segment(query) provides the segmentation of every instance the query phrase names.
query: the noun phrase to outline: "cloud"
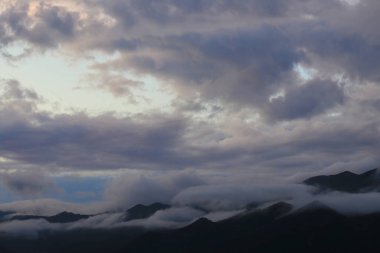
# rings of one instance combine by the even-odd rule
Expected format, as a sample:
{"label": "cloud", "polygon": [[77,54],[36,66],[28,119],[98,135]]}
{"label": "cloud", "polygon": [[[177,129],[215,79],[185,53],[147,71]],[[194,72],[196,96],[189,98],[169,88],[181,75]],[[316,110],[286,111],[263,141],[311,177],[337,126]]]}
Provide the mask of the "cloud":
{"label": "cloud", "polygon": [[[55,230],[66,231],[85,228],[96,229],[130,227],[143,227],[148,229],[163,228],[179,228],[187,225],[202,217],[206,217],[214,221],[219,221],[236,215],[244,211],[247,204],[259,204],[258,209],[279,201],[285,201],[295,206],[295,210],[315,201],[319,201],[336,210],[346,215],[361,215],[374,213],[380,211],[379,194],[377,192],[354,194],[335,192],[329,192],[321,194],[315,194],[315,188],[299,184],[235,184],[223,185],[210,183],[207,185],[187,187],[178,190],[178,194],[172,198],[173,207],[158,211],[148,218],[122,222],[125,212],[104,212],[109,210],[108,202],[104,201],[88,205],[73,204],[48,200],[22,201],[14,203],[0,205],[0,210],[15,210],[19,212],[24,211],[29,214],[46,215],[52,215],[63,210],[67,210],[82,213],[86,211],[104,210],[103,213],[76,222],[61,224],[52,224],[42,219],[23,221],[11,221],[1,223],[0,230],[10,235],[23,236],[37,236],[41,230]],[[209,209],[208,213],[201,209]]]}
{"label": "cloud", "polygon": [[[220,168],[229,171],[233,168],[260,171],[275,176],[272,170],[286,169],[281,172],[290,174],[311,169],[323,169],[338,163],[352,161],[363,170],[368,164],[368,160],[372,160],[371,164],[377,164],[376,151],[379,143],[375,136],[379,136],[377,110],[363,111],[360,104],[351,103],[344,97],[345,107],[341,105],[343,93],[337,84],[327,81],[312,81],[299,89],[293,90],[283,98],[273,100],[272,108],[267,109],[274,119],[300,119],[286,125],[276,124],[272,126],[259,122],[252,124],[243,120],[249,118],[251,111],[239,112],[225,110],[221,120],[205,122],[182,114],[149,113],[131,117],[118,117],[112,114],[103,114],[96,116],[90,116],[83,112],[68,114],[54,114],[38,110],[34,97],[24,95],[4,101],[0,108],[0,156],[14,162],[13,167],[42,167],[46,170],[54,171],[65,170],[114,170],[126,168],[131,169],[153,170],[190,169],[206,170]],[[329,109],[341,110],[341,116],[329,116],[322,112]],[[18,94],[27,94],[31,92],[18,85]],[[314,115],[307,121],[301,121],[307,115]],[[249,134],[256,138],[247,138]]]}
{"label": "cloud", "polygon": [[[184,195],[188,187],[207,184],[200,175],[212,175],[224,185],[233,179],[239,182],[262,179],[278,180],[298,177],[323,171],[337,171],[348,166],[356,170],[378,166],[379,135],[379,46],[378,11],[380,6],[376,0],[363,0],[356,4],[349,4],[345,1],[281,1],[277,0],[221,1],[212,0],[192,1],[113,0],[107,1],[5,1],[1,2],[0,43],[2,51],[22,45],[31,53],[55,52],[58,57],[72,57],[86,60],[94,74],[88,81],[94,83],[88,87],[110,92],[116,97],[127,96],[131,102],[135,98],[134,91],[142,84],[129,77],[153,77],[162,89],[174,94],[169,112],[163,112],[162,108],[131,114],[116,115],[112,112],[94,115],[84,112],[72,111],[60,113],[40,109],[43,99],[35,90],[25,88],[16,80],[3,80],[0,107],[0,162],[2,170],[40,170],[52,172],[114,171],[122,169],[137,169],[137,176],[125,176],[111,183],[105,194],[115,208],[123,208],[140,202],[169,201],[179,192]],[[151,176],[151,173],[163,173],[172,170],[198,171],[198,175],[184,175],[184,183],[168,173],[163,176]],[[30,182],[22,181],[21,186],[29,185],[28,192],[37,192],[44,187],[44,182],[35,179]],[[313,71],[309,81],[299,76],[296,66],[302,66]],[[17,183],[23,176],[17,172],[9,181],[10,189],[20,189]],[[199,188],[216,195],[224,189]],[[237,200],[237,207],[248,201],[250,195]],[[100,54],[103,63],[97,63],[94,55]],[[234,187],[231,191],[245,191]]]}
{"label": "cloud", "polygon": [[[105,63],[103,67],[122,72],[126,70],[157,77],[181,94],[190,87],[195,94],[200,94],[204,100],[222,100],[246,106],[253,106],[262,109],[267,106],[269,97],[290,85],[295,94],[293,65],[300,63],[307,64],[330,76],[342,72],[348,76],[374,80],[376,74],[377,58],[376,35],[371,35],[371,42],[367,34],[375,34],[376,30],[372,24],[376,23],[376,17],[364,18],[362,14],[378,8],[376,1],[364,0],[355,5],[349,5],[342,1],[337,0],[321,2],[313,0],[303,2],[291,0],[286,3],[276,0],[266,1],[260,0],[240,1],[196,1],[190,4],[184,1],[163,1],[159,3],[150,0],[138,1],[131,0],[127,1],[114,0],[105,2],[93,0],[80,3],[61,4],[61,2],[45,1],[17,4],[6,4],[3,13],[4,26],[12,31],[11,35],[3,35],[4,44],[7,39],[26,41],[39,47],[56,49],[58,44],[65,49],[80,55],[99,50],[108,53],[118,52],[119,56]],[[115,77],[110,81],[108,90],[115,94],[129,94],[122,81]],[[357,25],[348,19],[353,16],[357,17],[362,27],[366,27],[365,32],[358,30]],[[258,110],[264,114],[267,110]],[[108,84],[98,86],[104,88]]]}
{"label": "cloud", "polygon": [[69,224],[63,228],[68,229],[79,229],[88,228],[97,229],[119,227],[122,221],[125,214],[126,213],[105,213],[107,214],[102,214],[93,216],[88,218],[89,219],[83,219],[73,223]]}
{"label": "cloud", "polygon": [[126,222],[122,222],[122,219],[125,213],[109,213],[92,216],[87,219],[82,219],[78,221],[69,223],[50,223],[43,219],[38,219],[22,221],[10,221],[2,222],[0,228],[0,232],[2,232],[12,236],[24,236],[33,238],[38,237],[41,231],[68,231],[78,229],[110,229],[130,227],[142,227],[147,229],[166,228],[179,228],[188,225],[204,215],[204,212],[186,207],[177,207],[156,212],[154,215],[146,219],[133,220]]}
{"label": "cloud", "polygon": [[206,218],[214,222],[216,222],[224,220],[239,214],[245,211],[245,208],[244,210],[240,210],[226,211],[219,211],[211,212],[204,216]]}
{"label": "cloud", "polygon": [[[120,119],[111,114],[107,114],[91,117],[84,113],[66,114],[53,115],[47,112],[41,112],[36,108],[34,100],[30,101],[26,95],[29,90],[21,90],[25,93],[11,95],[22,96],[15,100],[7,101],[0,105],[0,133],[1,137],[0,152],[1,156],[13,160],[22,161],[26,163],[51,167],[61,167],[101,169],[108,168],[113,169],[146,167],[150,164],[160,164],[164,167],[170,167],[179,162],[179,154],[182,138],[182,133],[186,126],[186,119],[159,114],[143,116],[136,120],[127,117]],[[6,95],[12,92],[16,90],[6,90]]]}
{"label": "cloud", "polygon": [[281,96],[272,100],[268,105],[265,115],[273,119],[288,120],[311,117],[317,114],[322,113],[335,106],[343,103],[344,99],[344,95],[342,89],[336,84],[330,81],[320,80],[313,80],[301,87],[293,88],[286,91],[284,97]]}
{"label": "cloud", "polygon": [[283,185],[279,184],[273,185],[267,184],[263,185],[257,184],[252,184],[250,185],[211,185],[191,187],[179,193],[173,198],[173,202],[179,205],[198,207],[214,211],[226,210],[227,211],[243,209],[249,204],[255,203],[256,204],[261,204],[266,202],[284,200],[290,200],[308,196],[308,192],[313,189],[303,185],[297,184],[292,185],[292,184]]}
{"label": "cloud", "polygon": [[43,98],[37,94],[34,90],[23,87],[19,81],[15,79],[0,79],[0,91],[2,95],[2,101],[0,101],[0,108],[3,112],[7,111],[11,111],[24,112],[29,113],[36,110],[39,103],[43,102]]}
{"label": "cloud", "polygon": [[18,81],[14,79],[9,79],[11,80],[2,80],[3,82],[3,90],[4,88],[3,94],[3,98],[7,99],[22,100],[39,100],[40,98],[38,94],[34,91],[30,89],[25,89]]}
{"label": "cloud", "polygon": [[186,207],[177,207],[158,211],[153,215],[147,219],[135,220],[129,221],[118,226],[140,226],[151,229],[154,228],[177,228],[185,226],[193,222],[204,215],[204,212],[190,208]]}
{"label": "cloud", "polygon": [[7,38],[12,41],[23,40],[43,48],[55,47],[63,41],[68,40],[73,37],[76,29],[75,25],[78,21],[78,16],[74,13],[70,12],[63,8],[57,6],[53,6],[45,2],[41,2],[37,4],[30,3],[28,4],[22,3],[16,4],[16,6],[12,6],[2,13],[1,18],[2,23],[7,27],[8,34]]}
{"label": "cloud", "polygon": [[135,175],[131,174],[127,174],[112,181],[105,190],[105,199],[109,202],[112,209],[126,209],[138,204],[151,204],[155,202],[159,202],[169,204],[174,196],[183,189],[196,185],[200,185],[205,183],[196,173],[186,172],[172,172],[156,174],[154,173],[138,173]]}
{"label": "cloud", "polygon": [[1,174],[1,180],[9,190],[17,195],[26,196],[35,196],[40,195],[49,191],[53,191],[55,188],[54,182],[47,177],[44,173],[32,171],[28,172],[21,172],[17,171],[17,172]]}
{"label": "cloud", "polygon": [[14,221],[2,223],[0,227],[0,231],[7,234],[7,235],[18,236],[24,236],[32,238],[36,238],[41,230],[57,229],[60,226],[50,224],[46,220],[40,219],[39,220],[19,221]]}
{"label": "cloud", "polygon": [[0,227],[0,231],[8,235],[15,236],[24,236],[34,238],[38,237],[41,231],[68,231],[76,229],[108,229],[115,228],[123,226],[121,222],[122,222],[123,213],[108,213],[106,214],[96,215],[88,218],[79,220],[75,222],[65,223],[50,223],[44,219],[38,219],[19,221],[17,220],[2,222]]}
{"label": "cloud", "polygon": [[352,215],[360,215],[378,212],[380,211],[380,203],[379,198],[380,194],[377,192],[373,192],[369,193],[355,194],[335,193],[332,193],[316,197],[317,199],[338,211],[345,214]]}
{"label": "cloud", "polygon": [[104,203],[93,203],[79,204],[68,202],[66,202],[54,199],[48,199],[40,198],[38,199],[22,200],[5,203],[0,203],[0,210],[5,211],[11,211],[24,214],[39,215],[46,216],[50,216],[55,215],[63,211],[85,214],[95,214],[100,213],[105,211],[104,207]]}

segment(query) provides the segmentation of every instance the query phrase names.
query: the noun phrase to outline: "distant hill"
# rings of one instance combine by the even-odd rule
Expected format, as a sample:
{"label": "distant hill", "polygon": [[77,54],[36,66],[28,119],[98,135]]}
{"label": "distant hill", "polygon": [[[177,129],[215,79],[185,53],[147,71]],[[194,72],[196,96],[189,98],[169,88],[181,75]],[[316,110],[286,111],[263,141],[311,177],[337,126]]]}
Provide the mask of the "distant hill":
{"label": "distant hill", "polygon": [[43,219],[49,222],[50,223],[63,223],[74,222],[91,217],[91,215],[87,215],[77,214],[69,212],[62,212],[58,214],[53,216],[47,216],[27,215],[16,215],[10,218],[10,220],[17,220],[21,221],[39,219]]}
{"label": "distant hill", "polygon": [[128,221],[138,219],[144,219],[149,217],[156,213],[157,211],[166,209],[170,208],[170,205],[159,203],[154,203],[152,204],[147,206],[145,205],[139,204],[127,210],[126,213],[125,217],[123,221]]}
{"label": "distant hill", "polygon": [[53,223],[63,223],[74,222],[82,219],[86,219],[90,217],[91,217],[91,215],[87,215],[77,214],[69,212],[62,212],[58,214],[53,216],[47,217],[45,218],[48,222]]}
{"label": "distant hill", "polygon": [[7,211],[0,211],[0,221],[4,220],[5,218],[6,220],[6,217],[14,213],[15,212]]}
{"label": "distant hill", "polygon": [[378,177],[378,173],[377,169],[374,169],[361,174],[357,174],[347,171],[338,174],[326,176],[327,175],[312,177],[303,181],[304,184],[318,187],[321,190],[331,190],[352,193],[367,192],[376,190],[380,189],[380,181]]}
{"label": "distant hill", "polygon": [[[27,215],[15,215],[8,218],[10,219],[6,219],[7,216],[15,213],[11,212],[4,212],[0,211],[0,222],[11,221],[16,221],[14,220],[23,221],[30,220],[43,219],[51,223],[64,223],[75,222],[84,219],[94,216],[92,215],[86,215],[73,213],[64,211],[58,214],[51,216],[31,215],[25,214]],[[150,205],[145,205],[139,204],[131,208],[126,211],[125,216],[123,220],[124,222],[137,219],[145,219],[151,216],[157,212],[157,211],[166,209],[170,208],[170,205],[159,203],[154,203]]]}

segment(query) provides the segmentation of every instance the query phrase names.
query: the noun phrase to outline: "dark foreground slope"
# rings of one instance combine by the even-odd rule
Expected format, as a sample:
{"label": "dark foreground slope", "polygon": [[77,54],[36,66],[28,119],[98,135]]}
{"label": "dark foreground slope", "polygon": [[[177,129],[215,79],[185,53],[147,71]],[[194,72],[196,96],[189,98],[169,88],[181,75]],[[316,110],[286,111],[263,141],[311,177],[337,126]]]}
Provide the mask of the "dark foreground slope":
{"label": "dark foreground slope", "polygon": [[286,253],[305,252],[310,253],[331,252],[360,253],[379,252],[379,247],[377,238],[380,225],[380,214],[357,217],[346,217],[329,208],[322,206],[316,208],[314,204],[309,208],[305,208],[301,211],[283,216],[289,211],[289,206],[283,202],[264,210],[234,217],[225,221],[214,223],[204,218],[185,228],[172,231],[150,232],[130,242],[121,252],[129,253],[160,252],[169,253],[173,252],[190,253],[194,252],[201,253],[222,253],[226,252],[242,253],[249,252],[272,253],[276,252]]}
{"label": "dark foreground slope", "polygon": [[38,236],[8,236],[0,235],[0,253],[69,253],[73,252],[84,253],[108,253],[117,252],[126,247],[127,243],[143,234],[145,230],[141,228],[120,228],[118,229],[79,229],[67,231],[48,231],[40,232]]}

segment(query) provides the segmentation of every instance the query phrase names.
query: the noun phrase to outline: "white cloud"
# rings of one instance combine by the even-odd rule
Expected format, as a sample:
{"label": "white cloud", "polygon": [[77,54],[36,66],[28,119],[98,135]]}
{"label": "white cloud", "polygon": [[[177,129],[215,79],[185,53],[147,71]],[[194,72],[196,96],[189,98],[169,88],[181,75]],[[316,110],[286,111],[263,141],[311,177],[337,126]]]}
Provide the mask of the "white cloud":
{"label": "white cloud", "polygon": [[260,204],[271,201],[303,199],[309,196],[309,193],[313,188],[300,184],[279,184],[273,185],[269,184],[233,185],[221,185],[211,185],[191,187],[180,192],[173,198],[173,202],[179,205],[193,206],[215,211],[226,210],[226,211],[243,209],[247,204]]}

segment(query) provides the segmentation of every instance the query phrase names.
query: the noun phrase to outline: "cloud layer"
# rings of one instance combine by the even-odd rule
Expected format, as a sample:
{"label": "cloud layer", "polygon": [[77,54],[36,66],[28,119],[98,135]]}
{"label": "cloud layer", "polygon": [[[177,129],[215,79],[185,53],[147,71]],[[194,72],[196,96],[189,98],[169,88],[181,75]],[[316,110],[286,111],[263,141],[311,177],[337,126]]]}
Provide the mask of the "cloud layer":
{"label": "cloud layer", "polygon": [[[380,4],[375,0],[346,1],[342,0],[316,1],[238,0],[163,0],[109,0],[61,1],[43,0],[23,1],[5,0],[0,3],[0,58],[8,64],[26,65],[26,60],[52,53],[54,57],[68,61],[85,61],[87,70],[83,77],[89,90],[104,93],[110,93],[127,108],[133,104],[141,110],[134,113],[120,113],[124,108],[104,111],[94,114],[78,109],[57,111],[42,94],[49,85],[22,83],[20,77],[5,73],[0,75],[0,170],[4,187],[18,196],[38,196],[55,188],[50,177],[68,173],[94,176],[100,172],[110,177],[121,171],[135,171],[118,179],[104,189],[108,207],[123,208],[139,202],[170,201],[181,203],[216,200],[223,209],[231,204],[221,200],[235,199],[223,191],[242,192],[241,206],[254,196],[242,194],[261,192],[261,187],[235,188],[239,184],[246,185],[249,180],[274,183],[280,191],[267,198],[272,199],[293,189],[276,184],[292,181],[312,175],[349,169],[359,171],[379,166],[380,134],[380,34],[378,29]],[[153,100],[159,101],[164,98],[168,100],[168,108],[142,109]],[[158,97],[154,91],[154,84],[166,96]],[[107,101],[98,101],[100,109]],[[70,101],[71,97],[66,94],[63,99]],[[47,77],[51,73],[36,73]],[[222,185],[211,185],[210,180]]]}

